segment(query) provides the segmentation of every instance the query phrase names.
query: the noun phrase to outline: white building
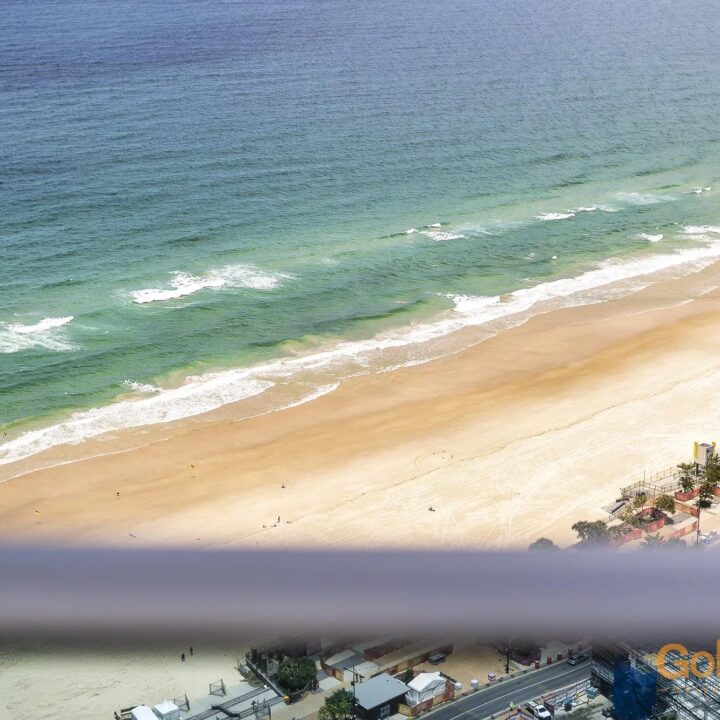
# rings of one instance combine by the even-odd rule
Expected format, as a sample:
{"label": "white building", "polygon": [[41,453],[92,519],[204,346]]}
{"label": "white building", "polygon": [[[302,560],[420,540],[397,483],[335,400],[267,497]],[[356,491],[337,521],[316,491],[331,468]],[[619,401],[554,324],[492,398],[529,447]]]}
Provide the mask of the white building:
{"label": "white building", "polygon": [[409,690],[406,696],[407,704],[412,707],[444,693],[446,688],[446,681],[439,671],[431,673],[425,672],[418,675],[408,684]]}
{"label": "white building", "polygon": [[143,705],[135,707],[131,711],[131,716],[132,720],[157,720],[157,717],[149,706]]}
{"label": "white building", "polygon": [[172,702],[166,699],[165,701],[153,707],[154,715],[160,720],[180,720],[180,708]]}

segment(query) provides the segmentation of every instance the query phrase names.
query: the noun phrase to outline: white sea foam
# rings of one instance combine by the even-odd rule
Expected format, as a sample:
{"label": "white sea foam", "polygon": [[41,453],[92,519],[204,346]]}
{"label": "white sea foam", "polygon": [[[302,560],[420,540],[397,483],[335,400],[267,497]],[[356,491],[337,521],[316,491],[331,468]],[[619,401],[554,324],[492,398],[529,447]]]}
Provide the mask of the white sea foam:
{"label": "white sea foam", "polygon": [[720,257],[720,238],[691,248],[629,260],[610,259],[575,277],[557,279],[503,295],[487,296],[447,295],[454,307],[431,321],[417,323],[405,328],[386,331],[366,340],[344,341],[307,354],[281,358],[260,365],[188,378],[180,387],[122,400],[101,408],[76,413],[67,420],[47,428],[30,431],[0,446],[0,465],[10,463],[59,444],[74,443],[120,429],[167,422],[207,412],[228,403],[249,398],[285,385],[294,378],[319,388],[303,394],[302,402],[335,389],[338,377],[347,377],[392,364],[416,364],[432,357],[430,352],[418,353],[415,347],[471,326],[487,328],[487,336],[500,332],[503,328],[523,323],[532,316],[555,308],[593,303],[632,292],[653,282],[647,276],[662,271],[690,272],[706,266]]}
{"label": "white sea foam", "polygon": [[575,213],[567,211],[568,212],[542,212],[535,216],[537,220],[546,221],[554,221],[567,219],[575,217]]}
{"label": "white sea foam", "polygon": [[135,304],[144,304],[181,298],[205,289],[236,288],[245,288],[257,290],[271,290],[279,286],[283,280],[289,276],[285,274],[264,272],[250,265],[230,265],[216,270],[212,270],[201,276],[194,276],[184,272],[173,272],[168,287],[162,288],[151,288],[132,291],[131,295]]}
{"label": "white sea foam", "polygon": [[53,351],[62,352],[74,349],[74,346],[59,329],[71,322],[75,318],[72,316],[56,318],[46,318],[36,323],[31,324],[11,323],[0,323],[0,354],[9,354],[38,347]]}
{"label": "white sea foam", "polygon": [[659,242],[664,238],[664,234],[654,234],[640,233],[636,236],[640,239],[644,239],[650,242]]}
{"label": "white sea foam", "polygon": [[710,191],[712,188],[709,186],[699,186],[690,191],[690,192],[694,194],[702,194],[702,193]]}
{"label": "white sea foam", "polygon": [[416,233],[419,231],[415,228],[410,228],[406,230],[405,233],[409,235],[412,234]]}
{"label": "white sea foam", "polygon": [[68,317],[54,318],[47,318],[37,323],[31,325],[15,324],[8,325],[8,329],[15,333],[22,334],[41,333],[54,328],[61,327],[71,322],[74,318],[73,316],[66,316]]}
{"label": "white sea foam", "polygon": [[429,227],[434,228],[441,228],[442,226],[442,224],[440,223],[434,223],[429,226]]}
{"label": "white sea foam", "polygon": [[646,192],[619,192],[616,197],[623,202],[632,205],[644,206],[645,205],[654,205],[674,201],[676,198],[670,195]]}
{"label": "white sea foam", "polygon": [[460,239],[465,237],[465,235],[457,233],[438,231],[434,231],[422,231],[421,235],[422,234],[437,242],[447,241],[451,240]]}
{"label": "white sea foam", "polygon": [[138,382],[129,380],[126,380],[121,383],[127,390],[143,394],[152,394],[162,391],[158,386],[151,384]]}
{"label": "white sea foam", "polygon": [[573,212],[594,212],[598,210],[609,213],[615,213],[619,211],[618,209],[608,205],[602,204],[580,207],[576,208]]}
{"label": "white sea foam", "polygon": [[624,281],[633,281],[661,271],[684,268],[690,271],[698,270],[720,258],[720,242],[712,242],[702,247],[685,249],[670,253],[629,260],[608,260],[579,276],[547,282],[503,296],[485,297],[450,295],[455,305],[455,310],[468,319],[469,324],[482,324],[501,318],[520,314],[529,310],[541,311],[541,307],[560,299],[573,298],[572,304],[588,304],[605,298],[591,292]]}
{"label": "white sea foam", "polygon": [[688,235],[706,235],[710,233],[715,234],[720,234],[720,226],[714,226],[704,225],[702,226],[688,226],[684,227],[684,233]]}
{"label": "white sea foam", "polygon": [[86,439],[123,428],[130,428],[168,422],[210,411],[228,403],[248,398],[258,394],[271,387],[273,383],[251,378],[248,370],[234,370],[222,373],[210,374],[200,378],[190,378],[180,387],[135,399],[122,400],[103,407],[75,413],[65,421],[49,427],[30,431],[0,446],[0,465],[13,462],[59,444],[76,444]]}

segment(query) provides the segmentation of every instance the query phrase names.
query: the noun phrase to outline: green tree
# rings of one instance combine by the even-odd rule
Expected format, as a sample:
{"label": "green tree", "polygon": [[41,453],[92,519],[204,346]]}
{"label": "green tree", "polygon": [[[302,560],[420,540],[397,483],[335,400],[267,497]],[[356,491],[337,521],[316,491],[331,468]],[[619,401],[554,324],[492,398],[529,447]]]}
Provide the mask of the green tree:
{"label": "green tree", "polygon": [[352,714],[354,702],[353,694],[344,689],[338,689],[325,699],[325,703],[320,709],[318,714],[319,720],[343,720]]}
{"label": "green tree", "polygon": [[652,535],[647,533],[643,541],[640,545],[640,548],[644,550],[654,550],[660,548],[665,545],[665,542],[660,538],[659,534]]}
{"label": "green tree", "polygon": [[574,524],[571,529],[577,533],[581,547],[594,547],[607,545],[611,538],[607,524],[604,520],[598,520],[596,521],[579,521]]}
{"label": "green tree", "polygon": [[683,492],[687,493],[693,490],[697,482],[696,473],[696,467],[694,463],[681,463],[677,465],[679,472],[678,482]]}
{"label": "green tree", "polygon": [[648,533],[639,547],[644,550],[669,549],[686,549],[689,547],[681,538],[672,537],[664,541],[660,538],[659,534],[651,535]]}
{"label": "green tree", "polygon": [[674,513],[676,508],[675,502],[674,498],[669,495],[665,494],[660,494],[655,500],[654,506],[658,509],[670,513]]}
{"label": "green tree", "polygon": [[312,684],[315,680],[317,671],[314,661],[306,657],[292,658],[286,657],[281,662],[276,677],[279,684],[288,691],[293,692],[300,690]]}
{"label": "green tree", "polygon": [[414,676],[414,672],[413,668],[408,668],[403,674],[401,680],[406,684],[410,683],[413,680]]}
{"label": "green tree", "polygon": [[715,454],[710,458],[709,458],[705,466],[705,480],[714,487],[720,484],[720,458]]}
{"label": "green tree", "polygon": [[529,550],[555,550],[560,549],[549,538],[541,537],[529,545]]}
{"label": "green tree", "polygon": [[647,500],[647,497],[645,493],[642,492],[637,494],[633,501],[633,506],[637,509],[642,508],[645,504]]}
{"label": "green tree", "polygon": [[715,494],[715,488],[717,487],[717,483],[713,481],[710,477],[705,477],[700,485],[697,502],[698,506],[703,507],[709,507],[711,501]]}
{"label": "green tree", "polygon": [[632,506],[629,504],[624,507],[622,511],[619,515],[619,519],[621,520],[623,524],[627,526],[634,527],[638,524],[635,512]]}

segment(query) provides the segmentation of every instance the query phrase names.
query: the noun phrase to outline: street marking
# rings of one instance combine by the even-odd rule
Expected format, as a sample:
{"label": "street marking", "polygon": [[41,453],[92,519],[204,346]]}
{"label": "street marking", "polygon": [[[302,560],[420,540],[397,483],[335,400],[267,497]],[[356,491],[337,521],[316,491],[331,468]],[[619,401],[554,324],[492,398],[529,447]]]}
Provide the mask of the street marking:
{"label": "street marking", "polygon": [[[503,694],[481,703],[448,719],[450,720],[455,720],[485,705],[502,699],[545,683],[547,681],[540,681],[535,683],[523,686],[515,691]],[[554,675],[547,680],[559,679],[568,675],[573,674],[577,671],[574,669],[558,675]],[[442,708],[438,708],[439,711]]]}

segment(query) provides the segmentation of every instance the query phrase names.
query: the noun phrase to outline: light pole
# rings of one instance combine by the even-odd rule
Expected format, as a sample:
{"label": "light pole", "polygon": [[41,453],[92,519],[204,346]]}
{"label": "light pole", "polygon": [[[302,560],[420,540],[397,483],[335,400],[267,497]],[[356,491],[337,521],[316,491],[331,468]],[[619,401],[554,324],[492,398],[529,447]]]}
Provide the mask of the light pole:
{"label": "light pole", "polygon": [[352,669],[343,666],[344,670],[352,673],[352,679],[351,683],[353,690],[352,716],[352,720],[356,720],[356,708],[357,704],[356,691],[356,686],[357,678],[362,676],[355,671],[355,664],[353,664]]}
{"label": "light pole", "polygon": [[506,675],[510,673],[511,644],[515,637],[511,637],[507,641],[505,649],[505,673]]}

